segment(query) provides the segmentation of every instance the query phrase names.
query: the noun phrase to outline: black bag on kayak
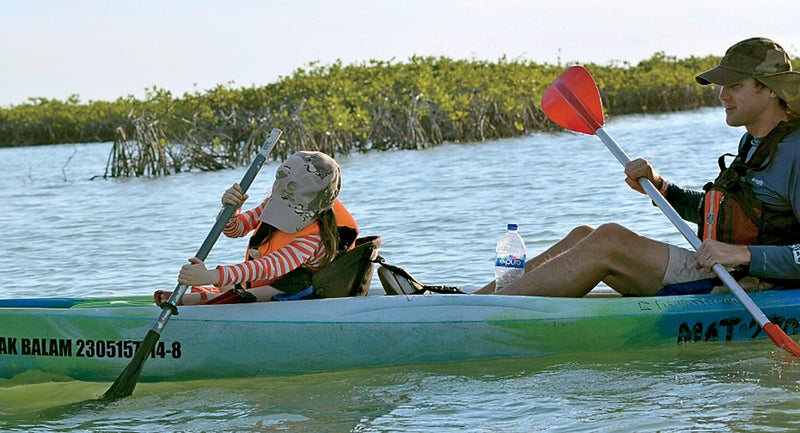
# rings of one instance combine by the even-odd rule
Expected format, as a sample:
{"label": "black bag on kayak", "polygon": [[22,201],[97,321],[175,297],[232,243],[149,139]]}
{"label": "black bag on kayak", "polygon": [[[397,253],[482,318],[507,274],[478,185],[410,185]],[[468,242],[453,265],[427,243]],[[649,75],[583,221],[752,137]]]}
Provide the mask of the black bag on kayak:
{"label": "black bag on kayak", "polygon": [[396,295],[400,294],[407,295],[412,295],[438,293],[443,294],[462,294],[466,293],[456,287],[441,285],[427,285],[420,282],[403,269],[399,267],[386,263],[384,257],[378,256],[376,262],[380,264],[378,271],[379,279],[383,288],[387,295]]}

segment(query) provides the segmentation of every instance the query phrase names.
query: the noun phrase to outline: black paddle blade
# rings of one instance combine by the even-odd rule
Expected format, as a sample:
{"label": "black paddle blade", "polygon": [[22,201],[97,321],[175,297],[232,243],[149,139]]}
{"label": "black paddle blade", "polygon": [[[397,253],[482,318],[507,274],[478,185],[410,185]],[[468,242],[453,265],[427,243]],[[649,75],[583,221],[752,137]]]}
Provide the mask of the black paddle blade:
{"label": "black paddle blade", "polygon": [[150,329],[135,353],[131,361],[112,385],[100,399],[110,401],[131,396],[135,388],[146,360],[150,355],[151,352],[155,347],[160,338],[160,334]]}
{"label": "black paddle blade", "polygon": [[602,105],[598,87],[588,70],[582,66],[572,66],[563,72],[546,90],[541,101],[542,109],[549,118],[558,125],[573,131],[591,135],[599,128],[603,126],[604,121]]}

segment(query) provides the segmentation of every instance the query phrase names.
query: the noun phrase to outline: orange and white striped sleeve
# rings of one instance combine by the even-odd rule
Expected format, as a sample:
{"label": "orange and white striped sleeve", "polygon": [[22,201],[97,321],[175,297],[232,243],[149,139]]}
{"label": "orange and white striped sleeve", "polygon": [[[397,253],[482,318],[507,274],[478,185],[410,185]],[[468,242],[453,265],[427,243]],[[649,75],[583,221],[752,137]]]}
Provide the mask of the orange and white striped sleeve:
{"label": "orange and white striped sleeve", "polygon": [[223,229],[223,233],[226,237],[233,238],[237,238],[244,237],[258,226],[265,203],[261,203],[258,207],[235,214],[227,223]]}
{"label": "orange and white striped sleeve", "polygon": [[220,273],[220,280],[219,287],[248,282],[261,281],[272,282],[303,265],[312,269],[319,268],[325,257],[325,249],[319,235],[310,235],[296,238],[287,245],[265,256],[250,260],[234,265],[216,266]]}

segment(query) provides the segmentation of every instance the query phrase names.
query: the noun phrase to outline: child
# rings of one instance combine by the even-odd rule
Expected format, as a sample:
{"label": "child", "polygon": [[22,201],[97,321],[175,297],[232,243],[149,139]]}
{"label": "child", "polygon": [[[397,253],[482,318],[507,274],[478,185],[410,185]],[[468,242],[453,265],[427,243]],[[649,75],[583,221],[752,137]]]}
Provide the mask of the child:
{"label": "child", "polygon": [[[277,171],[270,195],[256,208],[237,213],[229,220],[223,232],[227,237],[242,237],[252,232],[245,261],[240,264],[220,266],[208,270],[202,261],[195,257],[182,267],[178,279],[179,283],[195,287],[183,296],[182,304],[221,303],[271,301],[275,295],[295,295],[311,287],[311,276],[327,265],[340,253],[352,249],[358,234],[358,227],[353,217],[337,198],[341,185],[340,167],[332,158],[321,152],[299,151],[288,158]],[[241,207],[248,197],[237,183],[222,195],[221,204]],[[157,291],[154,298],[158,305],[169,298],[171,292]]]}

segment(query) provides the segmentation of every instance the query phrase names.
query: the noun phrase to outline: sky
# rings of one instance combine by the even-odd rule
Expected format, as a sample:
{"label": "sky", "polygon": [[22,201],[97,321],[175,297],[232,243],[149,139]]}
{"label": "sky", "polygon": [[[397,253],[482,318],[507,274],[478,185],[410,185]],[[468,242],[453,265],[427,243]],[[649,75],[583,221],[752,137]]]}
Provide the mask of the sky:
{"label": "sky", "polygon": [[568,62],[605,64],[627,62],[634,64],[659,52],[678,57],[722,55],[729,46],[751,36],[767,36],[777,41],[794,57],[800,55],[800,1],[794,0],[435,0],[75,0],[0,0],[0,106],[9,107],[35,98],[64,99],[77,94],[81,102],[112,100],[130,95],[141,99],[152,86],[171,91],[178,97],[185,92],[204,91],[222,83],[236,88],[269,84],[315,62],[323,66],[334,63],[356,64],[372,60],[404,62],[414,55],[492,61],[505,58],[561,65]]}

